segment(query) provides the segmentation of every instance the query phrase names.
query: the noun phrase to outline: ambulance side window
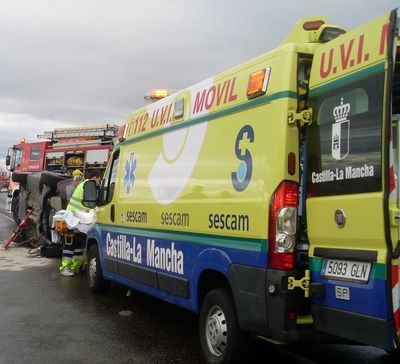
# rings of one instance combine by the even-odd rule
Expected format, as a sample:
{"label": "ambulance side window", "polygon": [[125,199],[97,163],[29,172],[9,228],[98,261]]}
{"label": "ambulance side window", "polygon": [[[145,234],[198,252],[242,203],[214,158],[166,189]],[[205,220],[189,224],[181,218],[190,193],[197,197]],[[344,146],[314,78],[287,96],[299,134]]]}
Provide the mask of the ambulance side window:
{"label": "ambulance side window", "polygon": [[99,193],[99,206],[104,205],[108,203],[112,200],[114,194],[117,172],[119,157],[119,150],[114,153],[103,178]]}
{"label": "ambulance side window", "polygon": [[307,138],[307,159],[308,163],[307,176],[307,190],[310,196],[323,196],[382,191],[382,133],[383,93],[384,82],[383,73],[362,79],[339,87],[325,88],[325,90],[310,98],[309,103],[313,109],[314,121],[308,129]]}
{"label": "ambulance side window", "polygon": [[111,202],[112,198],[113,199],[116,181],[117,175],[117,171],[119,159],[119,151],[114,154],[113,162],[111,167],[110,178],[107,196],[107,202]]}

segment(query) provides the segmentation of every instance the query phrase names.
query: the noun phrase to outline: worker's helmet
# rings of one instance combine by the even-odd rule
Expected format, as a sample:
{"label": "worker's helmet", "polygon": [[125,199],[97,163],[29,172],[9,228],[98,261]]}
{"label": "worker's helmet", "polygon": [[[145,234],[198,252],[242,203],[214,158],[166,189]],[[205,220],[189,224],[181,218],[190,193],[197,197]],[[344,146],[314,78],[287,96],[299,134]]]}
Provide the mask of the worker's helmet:
{"label": "worker's helmet", "polygon": [[72,174],[73,177],[81,176],[83,174],[81,170],[77,169],[75,169]]}

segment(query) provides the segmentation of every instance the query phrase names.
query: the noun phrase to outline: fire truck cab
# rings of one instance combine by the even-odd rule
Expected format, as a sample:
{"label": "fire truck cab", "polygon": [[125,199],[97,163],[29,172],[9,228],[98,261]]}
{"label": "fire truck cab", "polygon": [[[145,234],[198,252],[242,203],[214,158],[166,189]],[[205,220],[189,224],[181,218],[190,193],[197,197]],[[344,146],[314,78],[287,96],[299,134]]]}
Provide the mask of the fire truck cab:
{"label": "fire truck cab", "polygon": [[6,165],[10,171],[31,172],[41,170],[44,162],[44,157],[45,151],[51,143],[47,141],[43,142],[37,142],[27,143],[25,139],[21,137],[19,143],[10,148],[6,159]]}

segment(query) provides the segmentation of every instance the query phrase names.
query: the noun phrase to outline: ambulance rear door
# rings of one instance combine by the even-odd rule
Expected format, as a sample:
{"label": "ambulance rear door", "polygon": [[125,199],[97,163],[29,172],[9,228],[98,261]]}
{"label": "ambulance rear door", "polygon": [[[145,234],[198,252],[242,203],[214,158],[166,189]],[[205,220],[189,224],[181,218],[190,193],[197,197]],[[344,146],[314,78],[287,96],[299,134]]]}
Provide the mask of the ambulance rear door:
{"label": "ambulance rear door", "polygon": [[398,282],[399,275],[398,262],[395,252],[398,239],[396,219],[396,206],[389,203],[394,187],[393,159],[391,155],[391,100],[393,69],[393,46],[396,32],[397,12],[393,11],[321,45],[315,52],[310,77],[309,104],[313,111],[313,120],[307,131],[307,200],[306,205],[308,236],[310,244],[309,263],[311,274],[312,309],[315,328],[342,338],[391,350],[398,348],[398,309],[399,305]]}

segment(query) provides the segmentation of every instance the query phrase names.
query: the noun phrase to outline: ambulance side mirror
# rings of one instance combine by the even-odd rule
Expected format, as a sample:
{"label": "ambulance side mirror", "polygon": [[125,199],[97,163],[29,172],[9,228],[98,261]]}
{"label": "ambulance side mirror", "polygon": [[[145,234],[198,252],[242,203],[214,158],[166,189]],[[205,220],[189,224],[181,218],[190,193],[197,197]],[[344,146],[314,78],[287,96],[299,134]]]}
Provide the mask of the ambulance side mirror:
{"label": "ambulance side mirror", "polygon": [[90,208],[94,208],[96,205],[97,199],[97,195],[96,182],[93,180],[89,180],[84,183],[83,190],[83,195],[82,204],[86,207]]}
{"label": "ambulance side mirror", "polygon": [[11,157],[12,156],[8,155],[6,157],[6,165],[8,168],[11,164]]}

